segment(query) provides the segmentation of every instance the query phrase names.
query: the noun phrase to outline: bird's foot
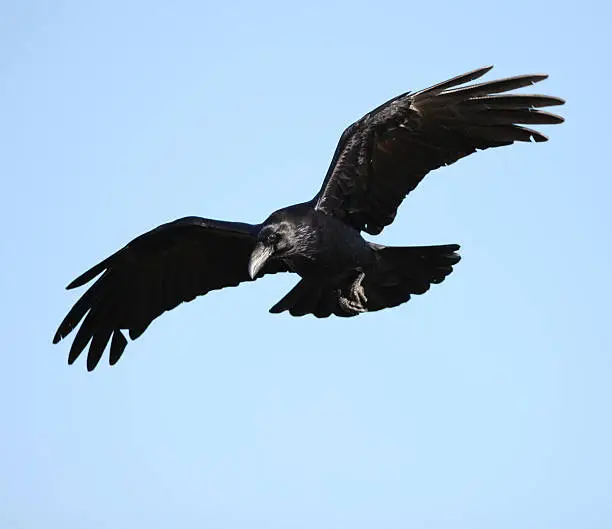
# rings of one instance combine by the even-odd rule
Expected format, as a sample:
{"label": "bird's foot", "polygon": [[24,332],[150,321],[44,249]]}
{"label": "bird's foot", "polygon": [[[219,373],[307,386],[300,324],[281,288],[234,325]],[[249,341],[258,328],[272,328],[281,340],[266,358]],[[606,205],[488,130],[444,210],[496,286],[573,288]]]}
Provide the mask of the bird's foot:
{"label": "bird's foot", "polygon": [[350,314],[354,315],[368,311],[365,305],[367,302],[367,298],[362,283],[366,273],[361,272],[353,282],[349,288],[348,295],[344,295],[340,289],[339,292],[339,304],[341,308]]}

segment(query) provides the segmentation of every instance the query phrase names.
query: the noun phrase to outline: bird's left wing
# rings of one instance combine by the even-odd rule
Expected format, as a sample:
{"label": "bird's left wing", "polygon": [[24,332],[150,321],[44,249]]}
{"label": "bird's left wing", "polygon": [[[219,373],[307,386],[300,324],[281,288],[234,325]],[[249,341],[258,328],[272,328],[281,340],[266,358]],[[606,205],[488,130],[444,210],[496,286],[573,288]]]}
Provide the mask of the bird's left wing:
{"label": "bird's left wing", "polygon": [[[87,369],[94,370],[110,340],[110,364],[115,365],[128,343],[121,329],[127,329],[132,340],[142,334],[153,320],[164,312],[213,290],[237,285],[241,282],[251,280],[248,271],[249,257],[255,245],[259,226],[193,217],[187,217],[160,226],[138,237],[117,252],[93,267],[68,285],[68,289],[82,286],[102,274],[74,305],[58,328],[53,341],[57,343],[81,323],[70,350],[68,362],[73,363],[89,343]],[[287,271],[281,262],[271,261],[258,275]]]}
{"label": "bird's left wing", "polygon": [[380,106],[346,129],[341,137],[322,187],[313,201],[317,209],[341,219],[358,229],[376,235],[393,221],[399,206],[406,195],[413,190],[429,171],[450,164],[478,150],[512,144],[516,141],[547,141],[546,136],[518,124],[554,124],[564,121],[561,117],[536,109],[540,107],[563,104],[563,99],[541,95],[507,94],[503,92],[527,86],[545,79],[547,75],[524,75],[456,88],[459,85],[475,80],[489,71],[491,66],[467,73],[412,94],[408,93],[400,95]]}

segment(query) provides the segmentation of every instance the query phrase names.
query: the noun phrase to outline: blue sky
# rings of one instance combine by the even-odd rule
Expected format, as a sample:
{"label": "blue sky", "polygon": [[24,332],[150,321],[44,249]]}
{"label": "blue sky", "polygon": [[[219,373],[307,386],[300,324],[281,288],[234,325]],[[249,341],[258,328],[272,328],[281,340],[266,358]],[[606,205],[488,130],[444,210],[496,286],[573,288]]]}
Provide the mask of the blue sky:
{"label": "blue sky", "polygon": [[[603,3],[513,2],[512,8],[487,2],[262,2],[24,1],[0,5],[0,169],[3,183],[1,305],[3,368],[0,373],[0,525],[6,529],[260,528],[591,529],[612,527],[610,278],[610,110],[604,95],[611,84],[609,10]],[[67,367],[68,340],[52,347],[51,335],[79,293],[62,290],[69,281],[138,234],[186,214],[259,223],[274,209],[312,197],[319,187],[342,129],[387,98],[487,64],[497,65],[488,77],[543,72],[551,75],[537,90],[566,98],[565,125],[545,128],[551,142],[486,151],[432,174],[403,205],[395,223],[375,240],[392,245],[461,243],[463,259],[447,282],[399,308],[348,320],[280,317],[266,312],[297,280],[292,276],[275,277],[207,296],[163,316],[129,347],[118,365],[87,373],[83,362]]]}

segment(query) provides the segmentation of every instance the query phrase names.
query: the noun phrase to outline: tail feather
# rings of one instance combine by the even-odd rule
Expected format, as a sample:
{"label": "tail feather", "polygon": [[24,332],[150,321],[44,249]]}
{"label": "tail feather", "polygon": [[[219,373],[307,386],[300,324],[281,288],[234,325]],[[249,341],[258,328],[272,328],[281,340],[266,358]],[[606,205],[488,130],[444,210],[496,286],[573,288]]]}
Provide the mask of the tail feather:
{"label": "tail feather", "polygon": [[303,316],[307,314],[312,314],[319,318],[326,318],[333,314],[341,316],[347,315],[338,304],[338,297],[337,292],[333,289],[320,284],[307,281],[302,279],[277,303],[270,309],[270,313],[280,313],[288,310],[292,316]]}
{"label": "tail feather", "polygon": [[364,282],[365,293],[368,299],[367,306],[368,311],[374,311],[396,306],[408,301],[412,295],[421,295],[428,291],[431,285],[440,283],[453,271],[453,266],[459,262],[461,258],[458,253],[459,245],[453,244],[449,245],[410,247],[377,247],[378,258],[378,265],[373,273],[366,275]]}
{"label": "tail feather", "polygon": [[[364,308],[369,312],[376,311],[396,306],[408,301],[412,295],[419,295],[428,291],[431,284],[439,284],[452,272],[453,266],[459,262],[459,245],[454,244],[450,245],[414,247],[387,247],[371,244],[377,255],[377,265],[366,273],[362,284],[367,300]],[[347,285],[330,286],[303,279],[269,310],[272,314],[287,311],[294,316],[302,316],[312,314],[319,318],[325,318],[333,315],[346,317],[358,314],[347,311],[339,302],[339,290]]]}

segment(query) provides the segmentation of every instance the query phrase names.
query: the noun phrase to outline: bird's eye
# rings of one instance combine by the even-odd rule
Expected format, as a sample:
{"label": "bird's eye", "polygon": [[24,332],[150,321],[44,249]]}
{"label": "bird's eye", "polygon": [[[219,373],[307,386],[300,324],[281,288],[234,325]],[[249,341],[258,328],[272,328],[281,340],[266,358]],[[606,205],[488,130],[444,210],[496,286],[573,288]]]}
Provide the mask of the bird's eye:
{"label": "bird's eye", "polygon": [[275,232],[273,232],[268,235],[267,240],[268,244],[271,245],[277,245],[281,238],[279,234]]}

